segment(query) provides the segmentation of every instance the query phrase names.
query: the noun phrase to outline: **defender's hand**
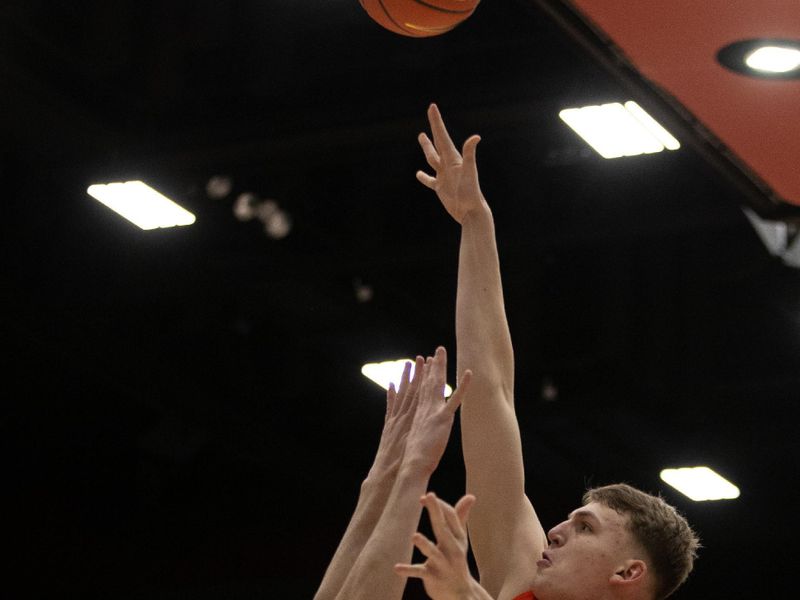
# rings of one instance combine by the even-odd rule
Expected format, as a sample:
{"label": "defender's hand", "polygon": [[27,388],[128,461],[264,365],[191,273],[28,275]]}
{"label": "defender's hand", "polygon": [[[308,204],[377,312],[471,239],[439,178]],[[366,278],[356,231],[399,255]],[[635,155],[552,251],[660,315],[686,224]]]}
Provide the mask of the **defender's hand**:
{"label": "defender's hand", "polygon": [[433,358],[429,357],[425,362],[419,387],[414,418],[408,433],[403,461],[403,468],[420,469],[430,475],[438,465],[448,442],[455,414],[461,404],[469,386],[472,374],[468,369],[463,375],[461,382],[447,401],[444,396],[447,360],[445,348],[439,346]]}
{"label": "defender's hand", "polygon": [[402,576],[421,578],[427,594],[434,600],[463,600],[467,598],[485,598],[489,597],[470,573],[467,560],[468,542],[466,526],[470,510],[475,501],[475,497],[471,495],[463,496],[454,507],[439,499],[432,493],[427,493],[421,500],[427,510],[436,539],[435,543],[420,533],[416,533],[413,538],[414,544],[427,559],[423,565],[397,564],[394,571]]}
{"label": "defender's hand", "polygon": [[407,437],[413,421],[417,406],[419,386],[422,379],[424,360],[421,356],[416,356],[413,379],[410,375],[412,364],[407,362],[404,369],[398,389],[394,389],[394,384],[390,384],[386,397],[387,404],[384,424],[376,456],[371,471],[371,475],[378,475],[382,473],[394,472],[399,467],[404,454]]}

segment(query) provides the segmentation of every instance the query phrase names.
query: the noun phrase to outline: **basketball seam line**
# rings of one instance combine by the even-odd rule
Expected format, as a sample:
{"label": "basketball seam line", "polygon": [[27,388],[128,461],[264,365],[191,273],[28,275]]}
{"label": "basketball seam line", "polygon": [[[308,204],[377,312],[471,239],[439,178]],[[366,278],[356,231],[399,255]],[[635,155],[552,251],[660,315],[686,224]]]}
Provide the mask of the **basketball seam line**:
{"label": "basketball seam line", "polygon": [[[377,0],[386,17],[399,29],[414,37],[419,37],[419,32],[412,30],[410,30],[397,22],[386,7],[383,0]],[[471,13],[475,7],[469,10],[461,10],[463,11],[445,9],[431,5],[421,0],[412,0],[412,1],[429,8],[442,12],[454,14],[464,14]],[[457,23],[450,27],[443,29],[442,33],[453,29],[459,23]],[[363,1],[360,1],[363,7]]]}
{"label": "basketball seam line", "polygon": [[412,0],[412,1],[429,8],[443,12],[453,14],[465,14],[470,13],[474,11],[475,7],[466,10],[448,9],[436,6],[428,3],[423,0]]}
{"label": "basketball seam line", "polygon": [[379,5],[387,17],[395,26],[411,35],[415,35],[415,32],[409,30],[404,27],[394,19],[394,18],[390,13],[384,4],[383,0],[378,0]]}

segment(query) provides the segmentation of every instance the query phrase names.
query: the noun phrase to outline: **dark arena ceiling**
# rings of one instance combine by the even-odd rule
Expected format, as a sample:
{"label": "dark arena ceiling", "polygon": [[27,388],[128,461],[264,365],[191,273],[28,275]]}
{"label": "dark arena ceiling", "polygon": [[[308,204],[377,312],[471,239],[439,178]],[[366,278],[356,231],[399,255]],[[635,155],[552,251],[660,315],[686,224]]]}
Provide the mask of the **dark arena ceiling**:
{"label": "dark arena ceiling", "polygon": [[[413,174],[426,166],[416,141],[429,102],[437,102],[458,143],[476,131],[483,139],[477,153],[482,185],[495,214],[508,313],[516,355],[516,403],[525,452],[528,493],[547,528],[576,506],[586,485],[625,481],[662,494],[687,515],[706,546],[688,583],[675,597],[680,600],[756,596],[791,599],[798,556],[790,488],[798,479],[796,428],[800,383],[800,270],[768,251],[743,209],[775,209],[687,130],[678,151],[604,161],[557,118],[560,109],[630,99],[669,118],[667,109],[585,43],[554,14],[556,3],[484,0],[466,22],[445,35],[417,40],[390,33],[372,22],[355,0],[170,1],[5,1],[0,9],[0,168],[3,186],[3,344],[6,356],[3,433],[11,581],[20,598],[215,599],[312,597],[352,512],[381,430],[384,391],[360,374],[362,363],[432,352],[438,343],[453,351],[458,228]],[[91,183],[142,178],[196,214],[194,226],[142,231],[95,201],[85,193]],[[741,487],[737,500],[694,503],[659,480],[661,467],[707,464]],[[291,220],[288,236],[271,238],[258,220],[237,220],[232,207],[241,193],[274,200]],[[464,491],[458,427],[430,488],[452,501]],[[231,190],[220,197],[207,184],[215,175],[229,178]],[[405,597],[424,598],[421,586],[411,583]]]}

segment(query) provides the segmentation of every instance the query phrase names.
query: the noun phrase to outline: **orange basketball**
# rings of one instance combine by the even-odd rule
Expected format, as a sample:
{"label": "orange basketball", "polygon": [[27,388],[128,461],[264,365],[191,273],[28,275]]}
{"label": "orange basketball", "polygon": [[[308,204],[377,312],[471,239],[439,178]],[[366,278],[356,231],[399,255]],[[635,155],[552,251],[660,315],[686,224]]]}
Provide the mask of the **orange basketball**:
{"label": "orange basketball", "polygon": [[414,37],[428,37],[438,35],[449,31],[470,16],[474,11],[480,0],[359,0],[362,6],[372,19],[388,30],[403,35]]}

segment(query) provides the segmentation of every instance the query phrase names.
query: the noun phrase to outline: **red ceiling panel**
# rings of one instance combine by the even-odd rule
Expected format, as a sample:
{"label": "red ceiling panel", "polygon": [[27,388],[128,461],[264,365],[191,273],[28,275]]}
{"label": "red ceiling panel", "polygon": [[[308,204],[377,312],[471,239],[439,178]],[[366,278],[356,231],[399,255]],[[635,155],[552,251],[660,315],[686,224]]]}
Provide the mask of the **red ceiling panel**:
{"label": "red ceiling panel", "polygon": [[757,38],[778,38],[800,40],[800,0],[572,0],[573,9],[578,11],[583,19],[608,36],[644,78],[674,98],[771,189],[776,201],[800,206],[800,79],[767,80],[755,78],[728,70],[717,61],[717,53],[724,47],[736,41]]}

